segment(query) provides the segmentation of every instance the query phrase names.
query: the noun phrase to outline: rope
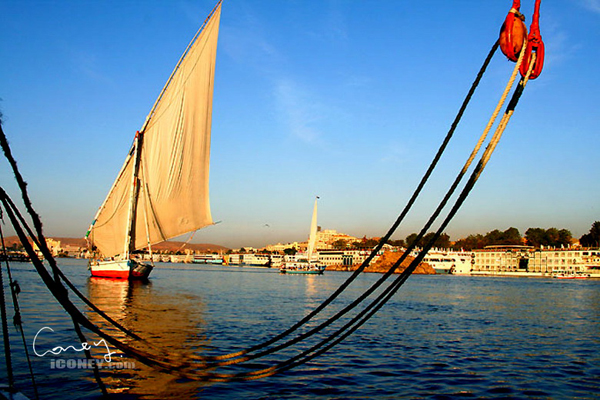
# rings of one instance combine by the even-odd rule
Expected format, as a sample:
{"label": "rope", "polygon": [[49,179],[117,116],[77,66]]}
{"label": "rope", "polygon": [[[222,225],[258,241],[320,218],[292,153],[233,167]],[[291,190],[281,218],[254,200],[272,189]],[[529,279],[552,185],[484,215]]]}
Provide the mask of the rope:
{"label": "rope", "polygon": [[[53,295],[69,315],[71,315],[78,324],[104,339],[109,343],[130,356],[160,371],[176,373],[180,369],[189,364],[185,363],[175,364],[169,361],[166,357],[152,354],[135,348],[109,335],[92,322],[70,301],[66,292],[60,283],[54,281],[39,259],[35,254],[31,245],[28,241],[24,231],[20,225],[17,216],[19,212],[1,187],[0,190],[0,199],[13,226],[17,235],[30,257],[33,264],[41,278]],[[169,354],[169,357],[174,357],[176,354]]]}
{"label": "rope", "polygon": [[[390,286],[374,301],[348,323],[317,345],[293,358],[277,366],[246,374],[216,374],[209,380],[214,381],[243,380],[256,379],[274,374],[306,362],[332,347],[353,332],[383,306],[406,280],[434,244],[465,199],[479,177],[499,139],[497,136],[494,146],[487,148],[477,169],[478,173],[470,179],[474,181],[468,184],[451,213],[427,245],[421,251],[419,255],[397,279],[395,283]],[[373,285],[358,298],[335,315],[320,325],[301,335],[287,343],[265,352],[239,360],[245,361],[267,355],[303,340],[317,333],[337,320],[350,311],[363,301],[391,276],[425,235],[429,228],[437,218],[447,203],[465,174],[481,146],[500,110],[510,90],[519,71],[519,66],[522,61],[522,55],[516,65],[496,108],[475,147],[448,192],[414,242],[391,268]],[[349,328],[351,329],[332,344],[314,355],[305,357],[302,361],[295,361],[326,344]],[[355,327],[350,327],[372,308],[374,309]],[[508,121],[504,117],[498,129],[504,130]],[[235,362],[214,363],[210,366],[221,366],[230,365]],[[511,100],[512,108],[514,109],[515,102]]]}
{"label": "rope", "polygon": [[[440,158],[455,130],[457,125],[461,118],[494,53],[497,48],[497,43],[495,43],[481,68],[446,137],[429,168],[409,202],[395,223],[386,235],[382,239],[378,245],[363,264],[353,274],[333,295],[309,315],[289,329],[281,334],[263,343],[241,352],[231,354],[222,356],[201,358],[203,360],[217,360],[238,357],[241,355],[264,348],[284,338],[312,319],[315,316],[337,297],[366,267],[391,236],[412,206]],[[101,312],[79,292],[58,268],[53,265],[53,268],[57,273],[80,298],[97,312]],[[121,330],[138,339],[138,336],[126,330],[122,327],[117,326],[115,321],[111,321],[108,316],[104,314],[103,317]],[[285,346],[280,346],[278,349],[284,348],[297,342],[298,338]],[[274,352],[274,350],[269,352],[260,354],[259,357]],[[49,253],[44,256],[51,260],[53,259]],[[11,159],[10,150],[4,152]],[[44,254],[44,246],[38,246]],[[236,361],[239,362],[246,361],[246,359]],[[22,191],[26,190],[22,184]],[[17,168],[15,162],[13,168]],[[35,225],[41,227],[41,223]],[[39,240],[45,244],[45,240]],[[28,199],[25,193],[24,198]]]}
{"label": "rope", "polygon": [[[264,348],[281,340],[297,330],[308,322],[318,314],[342,293],[364,270],[370,263],[377,253],[382,249],[384,244],[388,241],[409,212],[438,163],[463,115],[492,58],[498,47],[498,42],[496,42],[489,52],[457,114],[446,136],[412,196],[394,223],[365,260],[340,287],[338,287],[334,293],[309,314],[285,331],[271,339],[242,351],[225,355],[208,357],[201,358],[207,361],[216,361],[239,357],[244,355]],[[245,361],[251,358],[246,358]]]}
{"label": "rope", "polygon": [[[104,397],[108,397],[108,393],[105,385],[101,378],[98,367],[97,363],[93,362],[93,373],[96,381]],[[72,316],[72,321],[76,332],[78,336],[81,343],[87,342],[86,338],[82,331],[80,326],[74,316]],[[91,360],[93,359],[92,355],[89,349],[84,347],[84,352],[86,359]]]}
{"label": "rope", "polygon": [[34,211],[26,189],[27,184],[23,179],[12,153],[0,122],[0,145],[12,168],[21,191],[24,202],[35,226],[37,234],[34,234],[20,213],[16,213],[21,223],[26,229],[28,235],[34,242],[45,258],[48,262],[55,275],[54,279],[59,285],[64,292],[66,290],[59,283],[61,279],[75,294],[80,299],[89,307],[113,326],[125,334],[137,340],[145,341],[141,337],[123,326],[109,316],[83,295],[58,267],[50,251],[47,246],[45,238],[42,232],[42,224],[38,214]]}
{"label": "rope", "polygon": [[[4,346],[5,357],[7,370],[7,374],[8,384],[10,388],[14,388],[14,379],[12,367],[12,363],[9,337],[8,328],[7,316],[4,292],[4,285],[2,275],[2,268],[0,268],[0,315],[2,319],[2,327]],[[8,257],[5,246],[4,247],[4,240],[2,244],[5,260],[8,266]]]}
{"label": "rope", "polygon": [[[526,76],[520,83],[515,91],[504,115],[493,137],[485,151],[477,167],[473,172],[469,181],[449,214],[433,236],[416,258],[412,261],[410,265],[395,281],[384,293],[351,321],[342,328],[318,345],[311,348],[306,353],[317,349],[347,328],[351,328],[326,347],[300,361],[304,363],[321,354],[340,342],[357,329],[380,309],[396,292],[408,278],[415,268],[420,263],[447,226],[461,206],[483,171],[503,133],[526,84],[532,69],[531,67]],[[280,370],[286,370],[294,367],[298,362],[283,364]],[[400,264],[400,260],[395,265],[396,268]],[[358,322],[353,326],[351,325],[355,322]]]}
{"label": "rope", "polygon": [[[361,303],[383,283],[399,266],[413,248],[416,241],[376,284],[356,300],[333,317],[308,332],[274,348],[255,355],[219,363],[196,365],[182,363],[177,365],[158,356],[134,348],[107,334],[80,312],[68,298],[68,294],[58,278],[66,279],[56,264],[50,263],[55,275],[54,280],[37,257],[31,259],[43,280],[55,297],[72,317],[77,330],[80,325],[100,336],[116,347],[133,357],[157,369],[191,377],[198,380],[213,381],[250,380],[272,375],[304,363],[326,351],[341,341],[357,329],[385,304],[408,278],[456,213],[474,186],[490,158],[512,114],[529,76],[530,71],[515,92],[505,114],[473,173],[452,209],[434,236],[404,272],[373,301],[350,321],[316,345],[297,355],[268,368],[236,374],[223,374],[194,370],[190,372],[190,368],[204,368],[234,364],[254,358],[262,357],[288,347],[315,334],[331,324]],[[329,304],[360,274],[395,231],[413,204],[437,163],[447,144],[491,56],[492,51],[482,68],[447,136],[413,196],[399,217],[366,260],[338,290],[306,317],[281,334],[263,343],[242,351],[221,356],[201,357],[201,361],[218,361],[241,356],[266,347],[288,336],[309,321]],[[485,130],[451,188],[420,234],[422,237],[437,217],[453,193],[478,152],[491,126],[489,123]],[[0,198],[19,237],[28,252],[33,251],[19,222],[29,230],[22,217],[6,193],[0,187]],[[30,214],[34,221],[43,253],[49,253],[41,232],[41,223],[38,216],[32,210],[20,173],[17,178]],[[0,137],[6,155],[4,132]],[[504,102],[508,92],[507,90],[500,101]],[[511,77],[509,89],[515,78]],[[15,175],[19,174],[14,163]],[[495,112],[492,118],[496,119],[498,112]],[[493,47],[493,52],[497,47],[497,42]]]}
{"label": "rope", "polygon": [[[394,224],[359,268],[325,301],[308,315],[286,331],[270,340],[247,350],[223,356],[209,357],[202,357],[204,361],[217,361],[242,356],[250,352],[264,348],[289,335],[311,319],[337,297],[370,263],[372,259],[379,251],[395,231],[409,211],[432,173],[455,130],[482,76],[498,46],[498,41],[493,46],[469,91],[451,127],[428,169],[411,198]],[[218,363],[214,362],[210,363],[211,366],[225,366],[262,357],[284,349],[317,333],[337,320],[357,306],[387,280],[396,270],[397,266],[388,271],[370,288],[357,299],[342,310],[329,320],[301,335],[283,344],[264,352],[242,358],[238,360]],[[503,94],[501,100],[477,145],[462,170],[463,175],[478,151],[497,115],[518,72],[518,67],[513,72],[508,87]],[[404,261],[414,246],[408,248],[400,261]],[[420,237],[424,236],[427,230],[433,221],[421,231]]]}
{"label": "rope", "polygon": [[[355,331],[376,313],[397,291],[403,285],[414,270],[418,266],[465,201],[483,171],[503,133],[521,95],[532,68],[516,89],[503,117],[479,162],[452,209],[431,239],[411,263],[382,294],[348,323],[313,347],[292,358],[273,367],[245,374],[216,374],[209,380],[217,382],[258,379],[284,371],[307,362],[325,352],[343,340]],[[437,218],[436,213],[444,207],[442,203],[431,218],[429,222]],[[403,259],[399,259],[390,270],[395,269],[401,264]],[[464,175],[464,168],[459,175]],[[427,230],[423,228],[421,235]],[[520,68],[517,64],[516,71]],[[405,254],[409,253],[408,249]]]}
{"label": "rope", "polygon": [[[477,78],[464,103],[459,112],[459,115],[453,124],[451,128],[449,133],[446,138],[434,160],[430,166],[418,189],[408,205],[407,206],[388,234],[380,242],[378,246],[375,251],[370,255],[371,259],[389,238],[393,232],[397,227],[408,211],[410,207],[415,200],[418,194],[424,185],[432,171],[438,161],[454,130],[465,108],[473,93],[474,89],[481,78],[482,74],[490,60],[491,56],[497,47],[497,44],[495,44],[490,55],[488,57]],[[277,348],[280,349],[291,345],[307,337],[307,335],[303,335],[284,345]],[[367,260],[361,267],[353,276],[355,278],[368,264],[370,260]],[[271,353],[277,350],[278,349],[263,353],[258,356],[263,356]],[[319,330],[323,328],[333,322],[333,319],[325,325],[321,325]],[[340,289],[336,295],[331,297],[330,301],[341,292],[344,288]],[[302,321],[298,324],[296,324],[297,328],[303,324]],[[346,286],[351,282],[352,276],[347,282]],[[278,336],[280,337],[287,336],[283,334]],[[313,312],[313,317],[317,313]],[[246,360],[247,359],[237,361],[240,362]],[[201,375],[206,377],[206,374]],[[323,309],[324,305],[320,308]],[[350,308],[346,309],[350,311]],[[273,340],[269,341],[273,343]],[[149,359],[144,361],[150,361]],[[263,343],[263,348],[265,345]],[[226,364],[231,364],[230,362]],[[393,272],[393,270],[389,273]],[[359,303],[357,302],[355,305]],[[386,279],[388,275],[387,274]],[[375,290],[375,288],[372,289]]]}
{"label": "rope", "polygon": [[[22,325],[22,321],[18,299],[18,293],[21,291],[17,281],[13,281],[7,254],[5,242],[2,227],[3,222],[3,216],[0,209],[0,219],[2,222],[0,225],[0,238],[5,258],[7,274],[9,281],[9,286],[11,290],[11,294],[13,303],[13,309],[15,313],[13,320],[15,326],[20,333],[26,357],[31,380],[34,392],[35,398],[39,400],[39,396],[28,349]],[[3,287],[1,272],[1,266],[0,269],[0,284]],[[4,294],[2,290],[3,308],[4,306]],[[7,364],[9,369],[13,367],[8,363]],[[5,343],[9,343],[7,339]],[[3,323],[5,322],[3,318]]]}

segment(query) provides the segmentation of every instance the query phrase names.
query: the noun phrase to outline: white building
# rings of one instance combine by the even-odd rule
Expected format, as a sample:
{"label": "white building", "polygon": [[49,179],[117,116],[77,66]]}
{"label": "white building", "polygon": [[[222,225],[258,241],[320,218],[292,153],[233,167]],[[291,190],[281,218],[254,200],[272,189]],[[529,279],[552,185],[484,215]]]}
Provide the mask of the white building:
{"label": "white building", "polygon": [[472,264],[471,275],[511,275],[534,276],[550,276],[553,272],[562,271],[573,273],[581,272],[600,277],[600,249],[576,249],[572,248],[562,249],[536,249],[526,246],[489,246],[484,249],[472,251]]}

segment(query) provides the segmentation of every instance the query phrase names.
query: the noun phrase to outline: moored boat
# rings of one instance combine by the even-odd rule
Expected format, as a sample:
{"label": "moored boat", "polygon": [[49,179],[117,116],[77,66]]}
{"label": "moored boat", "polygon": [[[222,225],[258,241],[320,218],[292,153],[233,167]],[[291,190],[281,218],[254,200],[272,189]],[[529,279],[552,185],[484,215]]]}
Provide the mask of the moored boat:
{"label": "moored boat", "polygon": [[586,279],[591,277],[592,276],[588,273],[580,271],[573,271],[557,270],[552,273],[552,278],[561,279]]}
{"label": "moored boat", "polygon": [[552,279],[553,278],[560,279],[573,279],[575,278],[575,274],[574,273],[570,273],[566,271],[556,271],[551,274]]}
{"label": "moored boat", "polygon": [[284,267],[280,268],[280,273],[293,274],[322,274],[325,270],[326,266],[318,264],[316,261],[309,262],[307,259],[301,259],[297,261],[286,262]]}

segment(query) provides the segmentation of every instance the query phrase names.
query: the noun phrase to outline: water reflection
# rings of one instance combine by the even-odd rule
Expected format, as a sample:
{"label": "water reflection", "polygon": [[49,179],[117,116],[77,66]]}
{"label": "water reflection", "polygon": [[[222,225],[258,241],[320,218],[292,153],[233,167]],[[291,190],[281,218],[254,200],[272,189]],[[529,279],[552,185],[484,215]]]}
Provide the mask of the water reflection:
{"label": "water reflection", "polygon": [[[137,348],[146,350],[175,362],[183,360],[191,360],[208,342],[202,334],[204,304],[201,298],[192,294],[179,292],[172,294],[164,293],[164,290],[153,290],[152,282],[135,282],[89,277],[87,284],[87,295],[92,302],[117,322],[129,330],[137,334],[153,345],[151,350],[144,343],[127,336],[122,332],[114,328],[109,328],[105,321],[95,312],[89,311],[89,318],[95,323],[110,331],[112,335]],[[158,398],[189,397],[200,390],[201,383],[192,381],[183,382],[178,378],[167,373],[161,373],[111,348],[115,353],[112,358],[115,369],[102,369],[103,380],[111,393],[125,393],[142,397],[150,396]],[[106,349],[94,349],[94,357],[101,358],[106,353]]]}

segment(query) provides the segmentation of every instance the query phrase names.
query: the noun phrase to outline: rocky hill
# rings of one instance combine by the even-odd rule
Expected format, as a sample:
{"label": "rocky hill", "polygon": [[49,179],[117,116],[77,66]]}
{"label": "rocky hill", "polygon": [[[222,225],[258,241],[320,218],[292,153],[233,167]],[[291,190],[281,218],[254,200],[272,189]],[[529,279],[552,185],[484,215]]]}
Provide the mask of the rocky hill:
{"label": "rocky hill", "polygon": [[[386,273],[402,255],[404,253],[386,251],[383,255],[380,256],[378,260],[366,268],[364,272],[379,273]],[[427,263],[422,263],[415,268],[414,274],[435,274],[435,270]],[[328,266],[327,270],[355,271],[360,265],[354,265],[351,267],[344,266],[338,265],[340,266]],[[415,257],[408,256],[394,273],[400,273],[404,271]]]}

